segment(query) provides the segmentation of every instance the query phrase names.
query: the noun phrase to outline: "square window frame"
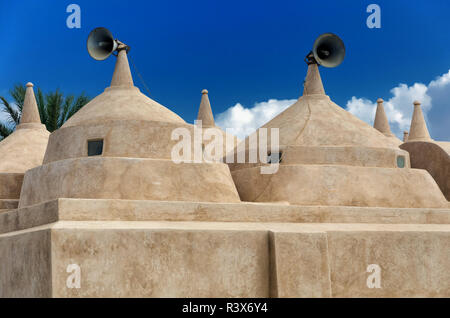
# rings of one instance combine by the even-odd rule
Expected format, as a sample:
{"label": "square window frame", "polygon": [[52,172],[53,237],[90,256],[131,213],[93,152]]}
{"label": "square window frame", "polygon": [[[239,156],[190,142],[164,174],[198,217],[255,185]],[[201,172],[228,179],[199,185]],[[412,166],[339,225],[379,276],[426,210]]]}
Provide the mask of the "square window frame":
{"label": "square window frame", "polygon": [[[103,156],[105,147],[105,139],[103,138],[91,138],[93,139],[88,139],[86,142],[86,147],[85,152],[88,158],[89,157],[94,157]],[[97,141],[102,141],[102,149],[101,154],[93,155],[89,155],[89,144],[90,142],[94,142]]]}

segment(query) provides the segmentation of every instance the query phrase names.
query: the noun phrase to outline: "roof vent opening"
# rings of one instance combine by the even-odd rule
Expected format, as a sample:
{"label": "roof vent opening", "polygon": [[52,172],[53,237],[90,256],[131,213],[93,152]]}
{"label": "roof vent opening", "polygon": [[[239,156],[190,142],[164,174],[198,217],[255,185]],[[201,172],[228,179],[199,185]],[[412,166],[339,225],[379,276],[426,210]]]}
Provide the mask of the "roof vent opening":
{"label": "roof vent opening", "polygon": [[94,140],[88,140],[88,156],[97,156],[102,155],[103,151],[103,139],[96,139]]}
{"label": "roof vent opening", "polygon": [[282,152],[273,152],[275,153],[268,152],[267,157],[267,163],[270,164],[274,164],[281,163],[282,158]]}
{"label": "roof vent opening", "polygon": [[402,168],[406,167],[405,166],[405,156],[397,156],[397,167]]}

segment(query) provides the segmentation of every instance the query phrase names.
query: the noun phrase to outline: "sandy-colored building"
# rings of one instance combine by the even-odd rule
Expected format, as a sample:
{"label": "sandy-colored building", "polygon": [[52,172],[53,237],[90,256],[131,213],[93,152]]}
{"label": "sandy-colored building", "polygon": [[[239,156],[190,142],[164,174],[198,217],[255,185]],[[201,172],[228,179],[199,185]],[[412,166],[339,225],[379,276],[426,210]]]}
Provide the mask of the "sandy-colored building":
{"label": "sandy-colored building", "polygon": [[27,83],[25,96],[21,120],[15,131],[9,136],[0,142],[0,214],[2,210],[17,208],[21,190],[24,173],[28,170],[42,164],[49,136],[49,133],[41,122],[35,97],[32,83]]}
{"label": "sandy-colored building", "polygon": [[[325,93],[317,64],[309,65],[303,94],[296,103],[261,128],[279,128],[280,144],[277,173],[261,175],[259,163],[188,162],[176,164],[171,159],[171,150],[176,142],[170,137],[176,128],[195,129],[173,112],[142,94],[133,84],[125,50],[120,50],[111,85],[50,136],[43,164],[26,171],[18,208],[0,214],[0,297],[268,297],[450,297],[450,207],[441,190],[427,171],[411,168],[409,153],[399,148],[397,141],[358,119],[335,104]],[[214,125],[209,103],[204,97],[198,116],[208,125]]]}
{"label": "sandy-colored building", "polygon": [[414,104],[414,110],[409,133],[406,140],[400,147],[410,153],[411,165],[413,168],[424,169],[434,178],[447,200],[450,200],[450,142],[439,141],[435,141],[431,138],[421,109],[420,102],[416,101]]}

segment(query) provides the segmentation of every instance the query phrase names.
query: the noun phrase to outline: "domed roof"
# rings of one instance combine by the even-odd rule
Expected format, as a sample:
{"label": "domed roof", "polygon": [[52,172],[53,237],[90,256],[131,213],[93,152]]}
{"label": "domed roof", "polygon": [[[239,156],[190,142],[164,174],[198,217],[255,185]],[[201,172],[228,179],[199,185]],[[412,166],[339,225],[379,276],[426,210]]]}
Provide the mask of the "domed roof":
{"label": "domed roof", "polygon": [[309,66],[304,88],[304,94],[290,107],[262,127],[267,128],[279,128],[280,144],[282,146],[357,146],[390,148],[391,147],[397,148],[398,144],[390,138],[388,138],[380,132],[331,101],[324,91],[317,64],[313,64]]}
{"label": "domed roof", "polygon": [[[286,202],[297,205],[353,206],[396,207],[446,207],[447,201],[429,174],[416,169],[410,169],[409,153],[400,149],[395,138],[387,136],[356,117],[331,101],[324,91],[317,64],[310,64],[304,86],[303,96],[294,104],[262,127],[267,129],[267,156],[258,141],[259,149],[260,163],[237,163],[229,166],[241,199],[245,201],[260,202]],[[272,149],[272,128],[278,129],[279,143],[279,149]],[[261,166],[266,159],[272,161],[272,155],[278,155],[274,160],[274,165],[263,173]],[[244,155],[249,157],[255,145],[250,145],[246,142]],[[264,130],[258,130],[264,136]]]}
{"label": "domed roof", "polygon": [[112,81],[110,87],[106,88],[104,92],[92,100],[68,120],[62,127],[78,126],[93,123],[99,124],[106,121],[123,120],[136,120],[153,121],[177,123],[186,123],[183,119],[173,112],[141,93],[139,89],[134,86],[129,67],[126,50],[119,51]]}
{"label": "domed roof", "polygon": [[38,110],[33,90],[33,84],[28,82],[27,86],[22,115],[20,123],[12,134],[0,142],[0,172],[9,173],[22,173],[30,169],[42,164],[48,141],[49,133],[46,129],[45,125],[41,124]]}

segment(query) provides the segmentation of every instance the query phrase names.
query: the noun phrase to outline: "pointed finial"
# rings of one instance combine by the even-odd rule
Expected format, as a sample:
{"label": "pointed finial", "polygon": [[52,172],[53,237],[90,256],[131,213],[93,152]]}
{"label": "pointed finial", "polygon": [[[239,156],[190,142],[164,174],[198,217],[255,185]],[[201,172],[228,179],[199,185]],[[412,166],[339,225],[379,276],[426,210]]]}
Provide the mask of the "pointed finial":
{"label": "pointed finial", "polygon": [[118,52],[117,59],[113,76],[110,87],[133,87],[134,85],[129,65],[127,55],[127,49],[120,49]]}
{"label": "pointed finial", "polygon": [[26,85],[26,90],[20,123],[17,128],[22,128],[26,126],[31,126],[26,124],[37,124],[41,125],[41,121],[36,100],[34,93],[33,87],[34,85],[29,81]]}
{"label": "pointed finial", "polygon": [[213,115],[208,95],[208,91],[205,89],[203,89],[202,92],[201,102],[200,105],[197,120],[201,120],[202,122],[202,126],[215,126],[215,124]]}
{"label": "pointed finial", "polygon": [[382,98],[377,99],[377,106],[375,118],[373,127],[388,137],[392,137],[393,135],[390,129],[390,128],[386,114],[384,109],[383,102],[384,102]]}
{"label": "pointed finial", "polygon": [[421,108],[421,103],[418,101],[414,101],[414,110],[412,118],[411,123],[408,139],[408,141],[430,141],[432,140],[429,134],[427,126]]}
{"label": "pointed finial", "polygon": [[318,67],[318,64],[314,63],[308,65],[307,75],[304,84],[304,88],[303,95],[313,95],[318,94],[325,95],[325,93],[322,82],[320,74]]}
{"label": "pointed finial", "polygon": [[403,142],[407,142],[408,140],[408,131],[404,131],[403,134]]}

